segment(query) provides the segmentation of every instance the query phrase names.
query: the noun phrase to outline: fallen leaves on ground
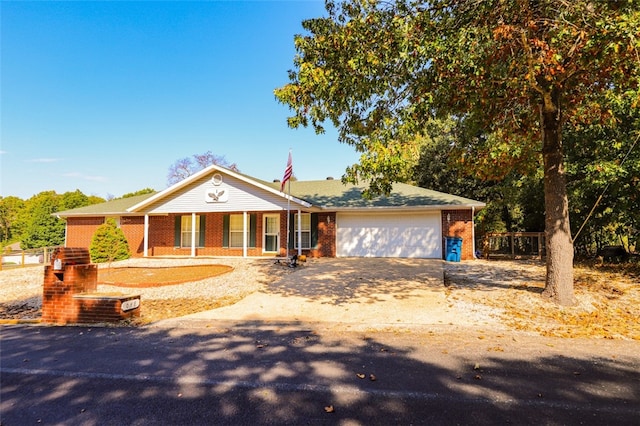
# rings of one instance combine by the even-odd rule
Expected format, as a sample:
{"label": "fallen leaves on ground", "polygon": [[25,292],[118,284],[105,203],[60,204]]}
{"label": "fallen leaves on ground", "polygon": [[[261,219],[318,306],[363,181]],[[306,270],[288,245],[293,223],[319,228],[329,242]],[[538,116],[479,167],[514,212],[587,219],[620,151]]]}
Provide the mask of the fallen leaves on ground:
{"label": "fallen leaves on ground", "polygon": [[[544,286],[545,264],[537,262],[509,261],[481,261],[495,264],[494,273],[488,275],[485,268],[482,274],[461,275],[456,270],[447,279],[447,295],[451,298],[493,308],[504,324],[516,330],[536,333],[545,336],[572,338],[601,338],[614,339],[618,338],[640,340],[640,275],[637,268],[632,265],[599,265],[591,264],[579,265],[574,268],[574,290],[577,303],[573,306],[559,306],[541,296]],[[503,267],[515,272],[505,280],[500,275],[504,275]],[[496,286],[488,291],[486,287],[492,285]],[[516,274],[520,267],[521,275]]]}

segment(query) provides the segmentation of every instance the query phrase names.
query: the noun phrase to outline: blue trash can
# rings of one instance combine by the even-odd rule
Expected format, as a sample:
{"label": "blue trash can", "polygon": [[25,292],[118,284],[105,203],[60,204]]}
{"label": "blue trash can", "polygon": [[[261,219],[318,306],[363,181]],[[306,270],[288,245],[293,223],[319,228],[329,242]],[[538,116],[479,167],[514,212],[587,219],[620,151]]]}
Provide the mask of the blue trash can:
{"label": "blue trash can", "polygon": [[445,258],[446,261],[455,262],[460,262],[461,258],[462,244],[463,239],[460,237],[446,237],[446,241]]}

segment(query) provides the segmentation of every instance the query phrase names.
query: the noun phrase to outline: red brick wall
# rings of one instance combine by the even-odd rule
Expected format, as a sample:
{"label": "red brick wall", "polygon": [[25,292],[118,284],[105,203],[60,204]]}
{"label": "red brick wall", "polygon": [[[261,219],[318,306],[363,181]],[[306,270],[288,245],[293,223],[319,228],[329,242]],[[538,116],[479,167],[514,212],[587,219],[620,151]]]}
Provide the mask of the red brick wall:
{"label": "red brick wall", "polygon": [[[75,218],[71,217],[67,219],[66,247],[90,247],[93,236],[98,228],[106,221],[104,217]],[[141,257],[143,253],[144,229],[144,217],[138,216],[125,216],[120,218],[120,228],[123,232],[129,244],[131,252],[134,257]],[[173,223],[171,226],[171,241],[173,241]],[[150,221],[152,221],[158,217],[151,217]]]}
{"label": "red brick wall", "polygon": [[[149,248],[149,256],[176,255],[191,256],[191,247],[184,248],[175,246],[175,217],[178,215],[169,215],[167,216],[154,216],[150,217]],[[196,248],[196,256],[242,256],[243,252],[242,248],[234,248],[222,247],[223,243],[223,218],[225,214],[242,214],[242,212],[232,212],[230,213],[208,213],[204,214],[206,227],[205,236],[205,247],[200,247]],[[261,212],[256,215],[256,247],[247,249],[247,256],[262,256],[262,238],[263,216]],[[140,251],[132,254],[137,257],[144,255],[142,245]],[[286,212],[283,219],[286,221]]]}
{"label": "red brick wall", "polygon": [[[153,216],[149,217],[149,227],[151,231],[149,233],[149,242],[148,247],[150,256],[157,255],[164,255],[173,254],[174,240],[175,215],[170,215],[168,216]],[[135,257],[141,257],[143,254],[143,250],[132,252]],[[157,253],[158,248],[165,248],[164,252]]]}
{"label": "red brick wall", "polygon": [[[335,221],[336,215],[333,211],[329,213],[318,213],[318,238],[316,247],[311,249],[304,249],[300,252],[309,257],[336,257],[336,230]],[[280,224],[281,246],[280,256],[286,256],[287,217],[287,212],[281,213]],[[290,246],[290,254],[297,254],[297,250]]]}
{"label": "red brick wall", "polygon": [[[287,213],[287,211],[280,212],[280,251],[279,256],[286,257],[287,255],[286,251],[287,243],[286,239],[288,234],[287,227]],[[293,248],[291,248],[291,252],[293,253]]]}
{"label": "red brick wall", "polygon": [[126,311],[121,310],[123,302],[136,299],[140,299],[140,295],[133,295],[118,297],[105,297],[97,295],[75,295],[73,300],[77,306],[77,319],[73,322],[85,323],[115,322],[140,316],[140,304],[137,308]]}
{"label": "red brick wall", "polygon": [[125,216],[120,218],[120,228],[123,232],[129,244],[130,250],[133,256],[136,254],[143,255],[144,229],[144,217],[138,216]]}
{"label": "red brick wall", "polygon": [[[461,260],[474,260],[473,245],[473,231],[472,210],[443,210],[441,215],[442,221],[443,237],[460,237],[463,239],[462,244]],[[443,240],[443,259],[445,256],[446,245]]]}
{"label": "red brick wall", "polygon": [[[150,230],[148,247],[150,256],[177,255],[190,256],[191,252],[190,248],[175,247],[174,240],[175,214],[165,216],[149,216],[149,222]],[[242,249],[222,247],[223,237],[223,213],[206,213],[205,247],[196,249],[196,256],[242,256]],[[335,257],[336,253],[335,243],[336,239],[335,213],[324,213],[318,215],[318,243],[316,248],[309,250],[303,250],[304,254],[313,257]],[[104,217],[94,217],[90,218],[67,218],[67,246],[90,247],[92,237],[99,226],[104,223]],[[125,216],[120,219],[120,227],[128,240],[133,257],[142,257],[144,253],[144,217],[134,216]],[[263,213],[258,213],[256,227],[256,247],[247,249],[248,256],[262,256]],[[287,211],[280,211],[280,256],[286,256]]]}
{"label": "red brick wall", "polygon": [[140,295],[127,295],[107,297],[93,294],[97,289],[98,268],[95,264],[67,265],[60,269],[54,269],[54,265],[45,265],[43,287],[42,322],[56,324],[113,322],[140,315],[140,307],[122,312],[122,302],[133,299],[139,299]]}
{"label": "red brick wall", "polygon": [[317,247],[309,252],[312,257],[336,257],[336,213],[324,213],[322,214],[318,214],[318,236]]}
{"label": "red brick wall", "polygon": [[104,217],[77,218],[72,217],[67,218],[66,233],[66,240],[65,245],[68,247],[90,247],[92,238],[98,227],[104,223],[105,221]]}
{"label": "red brick wall", "polygon": [[44,274],[43,289],[42,321],[48,323],[62,323],[77,322],[78,318],[78,307],[73,299],[73,295],[97,290],[97,276],[98,272],[97,265],[88,264],[86,265],[73,265],[64,267],[62,270],[54,270],[53,265],[46,265]]}

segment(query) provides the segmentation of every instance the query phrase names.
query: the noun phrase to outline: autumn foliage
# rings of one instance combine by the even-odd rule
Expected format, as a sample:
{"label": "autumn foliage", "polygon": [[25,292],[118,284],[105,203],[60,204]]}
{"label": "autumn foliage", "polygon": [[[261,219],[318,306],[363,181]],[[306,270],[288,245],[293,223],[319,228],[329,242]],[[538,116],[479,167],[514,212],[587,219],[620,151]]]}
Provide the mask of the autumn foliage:
{"label": "autumn foliage", "polygon": [[614,126],[613,106],[627,103],[636,108],[640,103],[640,1],[479,0],[400,1],[351,0],[342,2],[326,1],[328,16],[302,22],[307,33],[295,37],[296,54],[289,84],[275,90],[276,98],[294,111],[288,122],[291,127],[310,126],[322,133],[327,122],[338,128],[340,141],[354,146],[361,155],[359,163],[347,168],[343,181],[368,180],[371,194],[390,192],[392,182],[408,180],[407,170],[416,164],[416,145],[431,117],[453,118],[464,137],[456,140],[455,153],[471,174],[498,179],[516,168],[526,173],[542,165],[544,173],[545,229],[547,236],[547,274],[544,294],[561,305],[573,305],[573,242],[570,226],[562,132],[565,127],[598,122]]}

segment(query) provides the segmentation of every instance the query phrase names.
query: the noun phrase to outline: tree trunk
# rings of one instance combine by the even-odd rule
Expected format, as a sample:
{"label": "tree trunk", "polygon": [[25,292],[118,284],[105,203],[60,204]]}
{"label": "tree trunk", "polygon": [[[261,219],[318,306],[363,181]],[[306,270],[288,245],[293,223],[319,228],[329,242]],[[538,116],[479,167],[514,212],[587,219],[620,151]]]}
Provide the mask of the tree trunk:
{"label": "tree trunk", "polygon": [[559,97],[557,93],[552,92],[544,96],[541,114],[543,131],[543,149],[545,208],[546,258],[546,282],[543,295],[562,305],[575,305],[573,281],[573,259],[574,253],[570,227],[567,191],[564,170],[564,156],[561,141],[561,122],[559,106]]}

